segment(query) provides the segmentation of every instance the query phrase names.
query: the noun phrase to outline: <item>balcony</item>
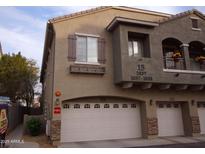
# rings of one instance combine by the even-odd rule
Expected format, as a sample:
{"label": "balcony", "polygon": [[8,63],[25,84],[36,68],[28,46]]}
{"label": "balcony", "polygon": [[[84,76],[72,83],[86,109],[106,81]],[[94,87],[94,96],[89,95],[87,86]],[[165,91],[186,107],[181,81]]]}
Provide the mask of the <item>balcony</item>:
{"label": "balcony", "polygon": [[205,46],[201,44],[199,48],[199,43],[195,42],[190,43],[186,44],[188,42],[183,42],[173,37],[162,37],[165,38],[161,41],[158,41],[162,39],[158,37],[157,33],[153,33],[156,29],[157,25],[150,24],[146,23],[146,26],[142,25],[133,21],[133,24],[125,22],[120,20],[120,22],[111,22],[108,27],[107,30],[112,33],[113,59],[114,84],[126,88],[138,87],[144,90],[157,87],[161,90],[173,89],[180,90],[203,90],[205,86],[205,64],[194,61],[192,63],[191,59],[200,56],[205,56]]}
{"label": "balcony", "polygon": [[172,69],[181,70],[185,70],[186,69],[185,64],[185,59],[183,58],[174,58],[176,59],[169,57],[164,57],[164,67],[167,69]]}
{"label": "balcony", "polygon": [[205,61],[200,62],[196,62],[194,59],[190,59],[190,64],[191,70],[200,71],[205,71]]}

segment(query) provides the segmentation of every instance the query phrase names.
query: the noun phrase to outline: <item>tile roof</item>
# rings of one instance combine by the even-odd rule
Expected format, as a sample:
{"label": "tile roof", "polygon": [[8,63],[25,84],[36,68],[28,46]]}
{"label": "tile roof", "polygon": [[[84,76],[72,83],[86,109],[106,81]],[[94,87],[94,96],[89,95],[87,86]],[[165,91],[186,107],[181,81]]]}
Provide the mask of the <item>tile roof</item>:
{"label": "tile roof", "polygon": [[51,23],[60,21],[65,20],[67,19],[76,17],[84,15],[91,13],[96,13],[94,12],[102,11],[108,9],[114,8],[115,9],[125,10],[130,11],[143,12],[145,13],[158,15],[166,17],[170,17],[172,15],[170,14],[159,12],[153,11],[141,9],[131,7],[121,6],[99,6],[101,7],[97,7],[89,9],[82,11],[77,12],[66,15],[61,16],[50,19],[49,18],[49,22],[51,22]]}
{"label": "tile roof", "polygon": [[75,17],[88,13],[92,13],[97,11],[102,10],[109,8],[113,8],[110,6],[102,6],[94,8],[93,8],[82,11],[77,12],[66,15],[61,16],[53,18],[48,21],[53,22],[64,19]]}
{"label": "tile roof", "polygon": [[195,14],[204,19],[205,19],[205,15],[199,11],[195,9],[191,9],[193,10],[190,10],[176,14],[177,15],[173,15],[168,18],[165,18],[161,20],[159,20],[159,23],[163,23],[174,20],[179,18],[184,17],[191,14]]}

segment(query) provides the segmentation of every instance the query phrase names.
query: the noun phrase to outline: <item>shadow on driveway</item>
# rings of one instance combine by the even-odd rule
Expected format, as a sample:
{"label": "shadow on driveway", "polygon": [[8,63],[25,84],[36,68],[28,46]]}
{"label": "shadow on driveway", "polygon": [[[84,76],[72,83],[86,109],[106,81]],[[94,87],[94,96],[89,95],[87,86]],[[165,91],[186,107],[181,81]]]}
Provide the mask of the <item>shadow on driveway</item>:
{"label": "shadow on driveway", "polygon": [[182,143],[176,144],[162,145],[149,146],[143,147],[145,146],[141,147],[132,147],[135,148],[205,148],[205,142],[199,142],[195,143]]}

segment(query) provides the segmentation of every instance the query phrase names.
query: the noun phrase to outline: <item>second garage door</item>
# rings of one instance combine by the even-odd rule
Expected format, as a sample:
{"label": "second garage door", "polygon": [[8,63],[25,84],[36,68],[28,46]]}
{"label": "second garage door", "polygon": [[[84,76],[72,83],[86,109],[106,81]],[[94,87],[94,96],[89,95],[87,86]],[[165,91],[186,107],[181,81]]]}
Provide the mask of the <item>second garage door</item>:
{"label": "second garage door", "polygon": [[183,124],[181,108],[180,104],[172,103],[164,103],[166,104],[161,103],[159,105],[158,103],[157,112],[158,124],[159,136],[179,136],[184,135],[184,131]]}
{"label": "second garage door", "polygon": [[199,117],[200,125],[201,134],[205,134],[205,103],[198,103],[198,113]]}
{"label": "second garage door", "polygon": [[134,138],[141,137],[141,127],[140,108],[139,104],[125,103],[126,104],[120,103],[110,103],[106,104],[102,103],[80,103],[76,104],[73,103],[69,104],[65,104],[62,110],[61,123],[61,142],[74,142],[83,141],[102,140],[113,139]]}

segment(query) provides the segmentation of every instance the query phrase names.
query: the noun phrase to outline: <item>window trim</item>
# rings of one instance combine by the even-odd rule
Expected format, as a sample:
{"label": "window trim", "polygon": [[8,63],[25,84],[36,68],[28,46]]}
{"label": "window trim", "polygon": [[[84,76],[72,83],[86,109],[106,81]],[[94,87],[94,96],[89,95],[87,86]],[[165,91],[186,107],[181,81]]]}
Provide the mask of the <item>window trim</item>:
{"label": "window trim", "polygon": [[94,63],[96,62],[83,62],[75,61],[74,64],[83,64],[96,65],[98,66],[101,65],[99,62]]}
{"label": "window trim", "polygon": [[201,29],[199,28],[193,28],[192,26],[192,30],[197,31],[201,31]]}
{"label": "window trim", "polygon": [[91,34],[83,33],[75,33],[76,36],[80,36],[89,37],[100,38],[100,35]]}
{"label": "window trim", "polygon": [[[197,31],[201,31],[201,28],[199,28],[199,18],[195,17],[190,17],[191,21],[192,30]],[[193,27],[193,23],[194,19],[197,23],[196,22],[197,26],[198,27]]]}

